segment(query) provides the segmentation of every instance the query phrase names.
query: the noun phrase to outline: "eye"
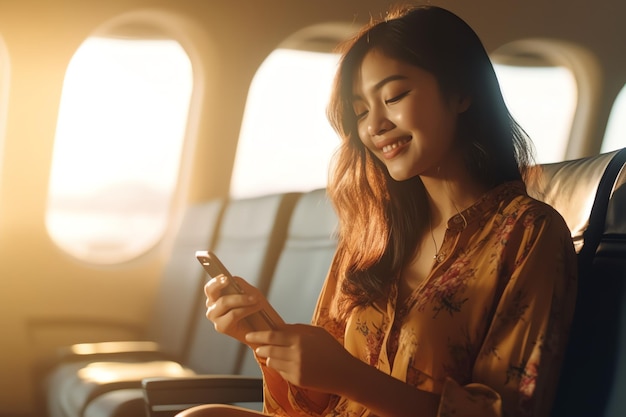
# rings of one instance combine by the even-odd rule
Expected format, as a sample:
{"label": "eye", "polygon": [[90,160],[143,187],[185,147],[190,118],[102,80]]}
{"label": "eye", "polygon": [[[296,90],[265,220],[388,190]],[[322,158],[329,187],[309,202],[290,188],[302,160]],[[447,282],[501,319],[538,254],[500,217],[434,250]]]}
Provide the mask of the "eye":
{"label": "eye", "polygon": [[385,100],[385,104],[391,104],[395,103],[399,101],[410,93],[410,90],[406,90],[408,91],[403,92],[400,94],[393,97],[389,99]]}
{"label": "eye", "polygon": [[366,109],[365,111],[359,112],[357,112],[355,111],[356,120],[359,121],[363,119],[367,116],[368,112]]}
{"label": "eye", "polygon": [[359,121],[366,117],[368,113],[368,108],[366,104],[361,100],[359,100],[354,102],[352,108],[355,115],[356,120]]}

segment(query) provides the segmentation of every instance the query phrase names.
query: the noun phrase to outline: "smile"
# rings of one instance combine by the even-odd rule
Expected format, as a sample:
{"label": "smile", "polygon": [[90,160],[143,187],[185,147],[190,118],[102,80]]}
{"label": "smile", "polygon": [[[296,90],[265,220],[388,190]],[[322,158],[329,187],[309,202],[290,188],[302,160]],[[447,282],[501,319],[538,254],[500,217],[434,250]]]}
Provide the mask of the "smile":
{"label": "smile", "polygon": [[398,140],[398,141],[391,144],[387,145],[382,148],[383,153],[387,153],[392,151],[400,146],[401,146],[409,142],[412,139],[409,137],[405,137],[407,138],[402,138]]}

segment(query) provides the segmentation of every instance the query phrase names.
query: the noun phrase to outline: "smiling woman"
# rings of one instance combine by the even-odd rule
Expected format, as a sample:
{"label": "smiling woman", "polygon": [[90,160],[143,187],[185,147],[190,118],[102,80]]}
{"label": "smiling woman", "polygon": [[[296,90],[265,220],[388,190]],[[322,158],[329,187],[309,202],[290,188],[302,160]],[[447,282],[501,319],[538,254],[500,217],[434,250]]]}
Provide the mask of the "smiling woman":
{"label": "smiling woman", "polygon": [[172,40],[125,40],[101,38],[89,38],[82,44],[71,61],[66,74],[57,128],[49,190],[46,224],[51,237],[63,250],[82,260],[98,263],[116,263],[136,257],[156,243],[165,230],[170,203],[176,184],[187,122],[192,85],[191,63],[181,45]]}
{"label": "smiling woman", "polygon": [[[555,209],[527,195],[524,181],[531,162],[528,138],[507,110],[492,64],[478,36],[459,16],[435,5],[391,10],[383,19],[373,20],[344,44],[327,113],[341,141],[331,172],[327,191],[339,220],[337,249],[317,303],[312,325],[286,325],[270,331],[246,332],[241,320],[269,304],[261,291],[252,286],[245,287],[249,297],[223,294],[224,283],[211,279],[205,287],[207,314],[215,329],[251,346],[264,376],[264,411],[273,416],[414,416],[417,409],[424,416],[549,416],[575,299],[575,253],[567,225]],[[188,417],[259,414],[220,406],[199,406],[180,415]]]}

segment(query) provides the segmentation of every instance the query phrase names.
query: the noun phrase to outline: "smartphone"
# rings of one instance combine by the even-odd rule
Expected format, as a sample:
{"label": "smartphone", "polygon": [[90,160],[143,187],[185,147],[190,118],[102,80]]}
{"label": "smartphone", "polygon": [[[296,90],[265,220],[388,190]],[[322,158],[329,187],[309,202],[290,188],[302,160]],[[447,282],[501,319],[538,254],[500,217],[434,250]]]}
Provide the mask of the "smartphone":
{"label": "smartphone", "polygon": [[[201,264],[208,275],[214,278],[220,275],[225,275],[228,279],[229,285],[222,290],[222,295],[231,294],[245,294],[243,290],[237,283],[231,274],[216,255],[210,251],[196,251],[196,257]],[[262,310],[245,318],[251,326],[253,330],[257,331],[264,330],[277,329],[276,325],[266,311]]]}

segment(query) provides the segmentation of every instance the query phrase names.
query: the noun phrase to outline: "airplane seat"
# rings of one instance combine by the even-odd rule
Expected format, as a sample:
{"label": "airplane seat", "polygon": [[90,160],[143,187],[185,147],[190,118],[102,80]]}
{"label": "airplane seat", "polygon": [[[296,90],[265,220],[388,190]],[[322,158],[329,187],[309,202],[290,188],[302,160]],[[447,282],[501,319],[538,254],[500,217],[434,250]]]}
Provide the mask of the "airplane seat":
{"label": "airplane seat", "polygon": [[[232,275],[244,277],[246,281],[258,288],[262,293],[266,294],[286,239],[288,227],[294,208],[301,196],[301,193],[287,193],[258,197],[248,200],[254,204],[246,204],[241,200],[237,200],[237,210],[232,210],[229,216],[225,215],[218,240],[213,250]],[[187,353],[189,365],[196,373],[231,374],[239,372],[245,346],[229,337],[217,332],[205,318],[206,310],[204,293],[202,291],[202,300],[195,314],[200,318],[195,324],[193,341],[190,345]],[[270,212],[274,217],[272,221],[268,220]],[[139,389],[140,383],[133,386]]]}
{"label": "airplane seat", "polygon": [[42,361],[34,372],[34,381],[44,381],[37,389],[40,404],[44,405],[46,393],[51,393],[60,385],[61,381],[91,363],[105,360],[128,361],[144,361],[158,359],[181,359],[189,342],[191,325],[196,319],[194,305],[203,284],[204,272],[201,266],[187,262],[188,254],[190,250],[212,244],[216,234],[218,222],[224,206],[224,199],[219,198],[187,207],[175,237],[169,258],[161,276],[159,288],[148,324],[141,338],[133,341],[108,341],[88,343],[80,343],[58,349],[53,356]]}
{"label": "airplane seat", "polygon": [[612,152],[590,157],[554,163],[541,164],[533,167],[531,176],[527,183],[527,191],[530,196],[549,204],[557,210],[564,219],[570,229],[576,252],[580,252],[584,242],[584,234],[589,224],[589,218],[599,184],[603,174],[616,152]]}
{"label": "airplane seat", "polygon": [[616,181],[613,175],[607,176],[604,186],[604,197],[594,207],[589,227],[591,246],[579,254],[579,291],[575,315],[554,409],[552,417],[614,417],[626,415],[626,400],[623,395],[626,390],[626,170],[624,166],[626,158],[626,148],[620,151],[613,161],[613,172],[618,174]]}
{"label": "airplane seat", "polygon": [[[578,255],[580,271],[577,306],[554,409],[553,416],[623,416],[626,403],[622,395],[626,385],[626,353],[619,357],[626,343],[626,295],[624,282],[626,257],[625,190],[626,173],[622,170],[619,179],[615,180],[626,159],[626,149],[591,157],[537,166],[535,176],[527,185],[529,194],[554,206],[562,215],[570,228]],[[241,391],[232,377],[222,379],[218,377],[194,378],[147,378],[142,381],[146,410],[149,417],[172,417],[183,405],[229,402],[253,402],[261,399],[260,392],[254,393],[249,379],[242,382]],[[612,414],[601,414],[597,411],[606,408]],[[581,402],[590,404],[587,408],[579,406]],[[257,389],[262,390],[259,382]]]}
{"label": "airplane seat", "polygon": [[[293,215],[288,235],[267,295],[268,300],[285,321],[289,323],[310,323],[317,301],[337,247],[336,233],[338,225],[338,219],[330,201],[327,197],[325,189],[318,189],[303,195]],[[247,349],[239,374],[249,376],[261,376],[261,371],[251,350]]]}
{"label": "airplane seat", "polygon": [[[326,276],[336,249],[336,237],[337,217],[324,189],[317,189],[303,194],[296,204],[290,223],[286,239],[267,293],[267,298],[287,323],[310,323],[318,296]],[[186,378],[163,379],[161,387],[174,399],[179,391],[186,392],[190,389],[195,390],[205,390],[208,384],[214,384],[212,395],[222,398],[229,394],[228,381],[238,388],[238,392],[245,391],[252,397],[246,397],[257,404],[262,400],[260,388],[262,384],[260,370],[250,348],[244,347],[245,356],[241,366],[236,372],[225,372],[217,377],[213,371],[210,375],[199,375]],[[145,411],[142,389],[127,389],[109,392],[98,397],[89,403],[83,417],[134,417]],[[206,350],[201,350],[198,355],[199,359],[211,362]],[[173,407],[168,407],[168,413],[173,413]],[[181,406],[179,410],[186,408]]]}
{"label": "airplane seat", "polygon": [[[194,299],[184,305],[174,304],[173,308],[192,309],[194,319],[190,340],[182,360],[114,361],[104,361],[93,363],[65,374],[47,391],[48,417],[82,417],[88,403],[97,396],[108,391],[135,387],[140,388],[141,378],[149,376],[178,376],[209,372],[235,372],[241,359],[242,346],[232,339],[217,333],[203,318],[205,310],[202,286],[208,276],[202,271],[202,280],[196,289]],[[266,289],[284,241],[288,222],[294,205],[299,195],[294,193],[263,196],[229,201],[224,210],[212,249],[216,252],[233,274],[243,276],[262,290]],[[186,248],[186,259],[182,262],[189,268],[202,268],[194,257],[195,251],[209,247],[207,242],[202,242],[198,246]]]}

